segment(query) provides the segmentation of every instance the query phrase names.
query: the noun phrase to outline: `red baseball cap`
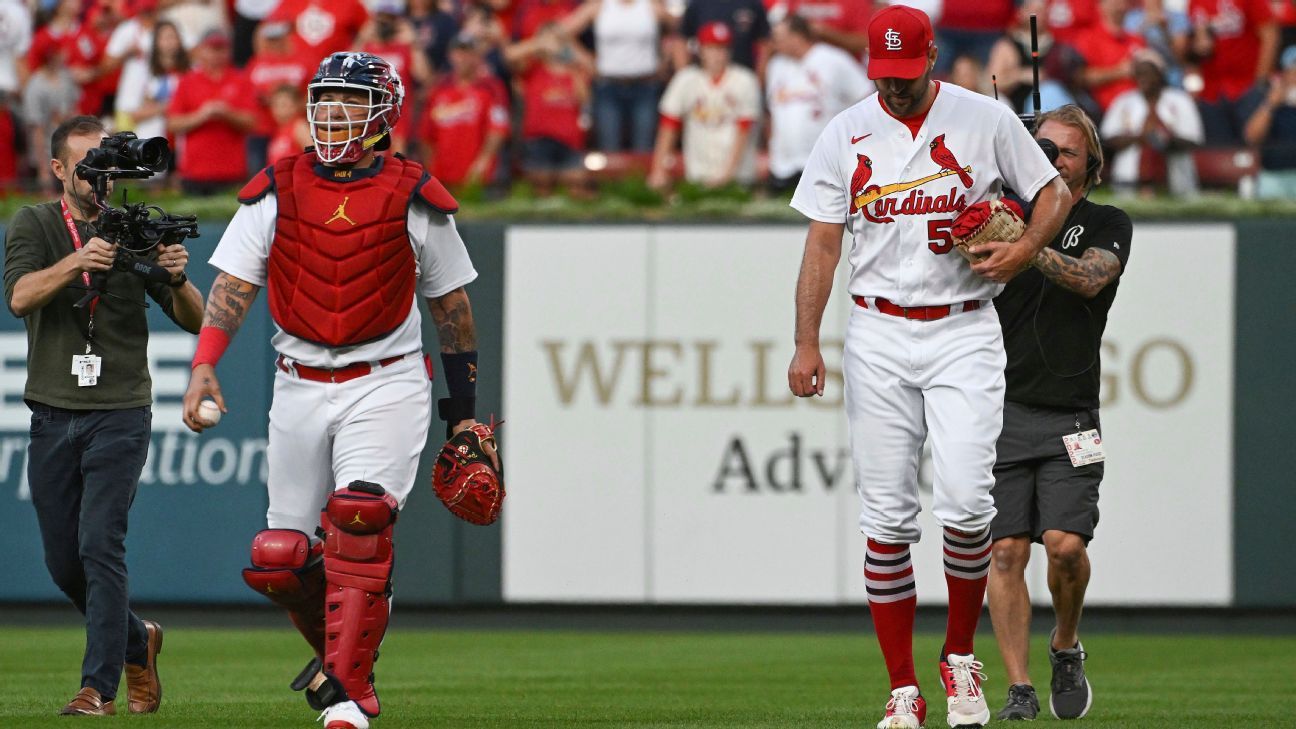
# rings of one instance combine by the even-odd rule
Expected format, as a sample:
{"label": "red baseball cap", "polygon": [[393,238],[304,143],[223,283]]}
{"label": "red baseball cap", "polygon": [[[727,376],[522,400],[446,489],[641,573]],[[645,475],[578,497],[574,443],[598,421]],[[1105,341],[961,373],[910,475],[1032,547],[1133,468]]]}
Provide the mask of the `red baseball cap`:
{"label": "red baseball cap", "polygon": [[914,79],[920,77],[926,71],[927,55],[933,43],[933,31],[929,18],[922,10],[902,5],[892,5],[876,13],[870,21],[868,29],[869,53],[867,74],[869,79],[892,78]]}
{"label": "red baseball cap", "polygon": [[732,40],[732,33],[729,27],[725,23],[716,21],[708,23],[702,26],[699,30],[697,36],[698,44],[707,45],[720,45],[729,46]]}

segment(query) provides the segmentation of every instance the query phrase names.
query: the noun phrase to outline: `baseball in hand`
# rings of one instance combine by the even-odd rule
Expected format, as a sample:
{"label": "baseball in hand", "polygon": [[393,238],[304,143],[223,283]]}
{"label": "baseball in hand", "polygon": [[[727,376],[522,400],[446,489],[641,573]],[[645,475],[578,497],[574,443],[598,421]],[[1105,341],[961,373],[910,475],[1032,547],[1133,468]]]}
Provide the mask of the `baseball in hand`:
{"label": "baseball in hand", "polygon": [[202,401],[198,408],[198,417],[205,427],[211,427],[218,424],[222,416],[222,412],[217,404],[212,400],[208,399]]}

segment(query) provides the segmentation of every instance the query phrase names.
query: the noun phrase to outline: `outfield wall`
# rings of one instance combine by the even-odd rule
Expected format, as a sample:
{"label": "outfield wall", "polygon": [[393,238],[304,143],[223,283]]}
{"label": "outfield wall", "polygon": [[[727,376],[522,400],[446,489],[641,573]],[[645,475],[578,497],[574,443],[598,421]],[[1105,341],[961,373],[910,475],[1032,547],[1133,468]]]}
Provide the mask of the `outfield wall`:
{"label": "outfield wall", "polygon": [[[840,336],[849,308],[842,271],[823,326],[830,388],[823,400],[794,400],[785,394],[792,325],[792,295],[804,231],[797,226],[465,226],[461,228],[482,277],[470,289],[482,342],[481,411],[504,413],[509,495],[501,525],[477,529],[450,518],[426,487],[416,488],[398,527],[397,594],[406,603],[521,602],[862,603],[862,551],[840,402]],[[1104,342],[1104,427],[1109,463],[1094,557],[1093,605],[1296,605],[1296,575],[1263,569],[1283,522],[1296,512],[1291,484],[1296,379],[1288,366],[1296,340],[1296,311],[1281,275],[1296,259],[1274,224],[1137,225],[1131,258]],[[134,510],[128,547],[135,598],[183,602],[255,602],[239,578],[250,538],[263,522],[265,418],[272,380],[268,314],[258,305],[219,369],[231,411],[219,427],[197,437],[181,427],[178,412],[194,338],[158,321],[149,347],[156,399],[152,451]],[[40,600],[58,597],[44,570],[24,472],[27,412],[21,401],[25,339],[19,320],[0,314],[0,547],[9,557],[0,600]],[[936,539],[927,538],[914,554],[922,601],[944,601]],[[206,260],[221,230],[210,223],[191,247],[196,261]],[[1030,574],[1036,596],[1045,594],[1041,559]],[[192,278],[206,291],[213,273],[195,265]],[[924,464],[924,502],[931,491]],[[418,477],[426,484],[430,457]]]}

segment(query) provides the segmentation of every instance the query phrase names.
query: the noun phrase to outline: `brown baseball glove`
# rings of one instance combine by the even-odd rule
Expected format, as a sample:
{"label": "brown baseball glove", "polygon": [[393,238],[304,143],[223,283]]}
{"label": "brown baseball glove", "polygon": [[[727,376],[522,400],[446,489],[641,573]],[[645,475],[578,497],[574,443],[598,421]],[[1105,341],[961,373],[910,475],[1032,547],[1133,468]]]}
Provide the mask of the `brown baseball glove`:
{"label": "brown baseball glove", "polygon": [[985,256],[976,256],[969,252],[969,246],[991,241],[1014,241],[1021,237],[1025,230],[1022,210],[1015,201],[1003,199],[996,199],[976,203],[968,207],[954,220],[952,232],[957,250],[970,261],[977,262]]}
{"label": "brown baseball glove", "polygon": [[478,423],[451,437],[442,448],[434,467],[432,482],[436,495],[454,515],[476,525],[489,525],[498,518],[505,495],[502,473],[502,459],[500,470],[496,470],[492,456],[500,459],[492,425]]}

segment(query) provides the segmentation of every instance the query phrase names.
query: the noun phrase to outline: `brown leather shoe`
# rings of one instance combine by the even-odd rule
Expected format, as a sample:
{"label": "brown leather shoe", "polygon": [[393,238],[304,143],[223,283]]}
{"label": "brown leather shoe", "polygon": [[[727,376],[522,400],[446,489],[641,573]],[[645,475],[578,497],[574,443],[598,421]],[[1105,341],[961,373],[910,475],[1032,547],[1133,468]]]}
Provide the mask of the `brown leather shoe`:
{"label": "brown leather shoe", "polygon": [[148,636],[146,656],[147,666],[141,667],[128,663],[124,664],[128,695],[128,708],[130,713],[152,713],[158,710],[162,696],[162,688],[157,669],[157,656],[161,652],[163,633],[161,626],[153,621],[143,620]]}
{"label": "brown leather shoe", "polygon": [[75,697],[60,711],[60,715],[86,715],[93,716],[116,715],[115,706],[113,701],[104,702],[99,692],[92,688],[87,687],[81,689]]}

